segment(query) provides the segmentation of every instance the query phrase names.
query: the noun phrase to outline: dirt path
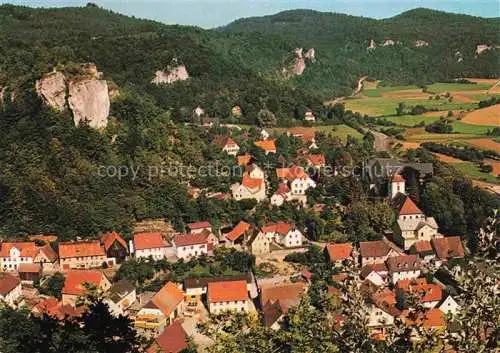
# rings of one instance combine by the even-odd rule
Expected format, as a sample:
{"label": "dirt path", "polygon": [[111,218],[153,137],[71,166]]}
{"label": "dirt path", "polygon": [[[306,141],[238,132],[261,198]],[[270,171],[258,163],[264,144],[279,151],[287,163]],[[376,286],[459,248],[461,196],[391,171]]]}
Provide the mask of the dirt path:
{"label": "dirt path", "polygon": [[369,77],[367,76],[362,76],[358,81],[357,87],[354,92],[353,92],[351,96],[353,96],[353,97],[359,94],[363,88],[363,82]]}

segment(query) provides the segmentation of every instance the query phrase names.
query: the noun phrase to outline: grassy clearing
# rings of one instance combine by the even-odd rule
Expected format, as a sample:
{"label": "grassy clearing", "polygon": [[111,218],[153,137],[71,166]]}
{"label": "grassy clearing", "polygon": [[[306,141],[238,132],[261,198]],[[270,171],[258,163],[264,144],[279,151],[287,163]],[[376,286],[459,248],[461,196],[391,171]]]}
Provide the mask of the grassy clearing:
{"label": "grassy clearing", "polygon": [[451,92],[470,91],[479,90],[477,91],[485,90],[489,89],[492,85],[487,83],[468,84],[452,83],[436,83],[427,87],[427,91],[434,93]]}
{"label": "grassy clearing", "polygon": [[417,86],[410,85],[406,86],[391,86],[372,88],[364,89],[362,93],[369,97],[381,97],[382,93],[393,92],[403,90],[416,89],[420,88]]}
{"label": "grassy clearing", "polygon": [[[395,123],[398,125],[408,127],[412,127],[419,123],[423,121],[427,124],[431,123],[440,119],[436,116],[414,115],[405,115],[403,116],[394,116],[384,118]],[[444,116],[447,113],[443,113]]]}
{"label": "grassy clearing", "polygon": [[465,175],[473,179],[484,181],[495,184],[500,184],[499,178],[488,173],[484,173],[480,171],[479,166],[473,163],[469,162],[464,162],[462,163],[453,163],[452,165],[461,172]]}
{"label": "grassy clearing", "polygon": [[[320,125],[313,127],[300,127],[301,130],[308,130],[312,133],[316,131],[319,131],[339,137],[342,141],[346,142],[348,135],[358,139],[362,139],[363,135],[356,130],[346,125]],[[282,133],[285,131],[289,130],[289,128],[273,128],[268,130],[269,132],[274,133]]]}
{"label": "grassy clearing", "polygon": [[490,126],[478,125],[473,125],[465,123],[461,121],[454,121],[452,124],[454,132],[463,134],[484,135],[490,130],[491,130],[495,127]]}

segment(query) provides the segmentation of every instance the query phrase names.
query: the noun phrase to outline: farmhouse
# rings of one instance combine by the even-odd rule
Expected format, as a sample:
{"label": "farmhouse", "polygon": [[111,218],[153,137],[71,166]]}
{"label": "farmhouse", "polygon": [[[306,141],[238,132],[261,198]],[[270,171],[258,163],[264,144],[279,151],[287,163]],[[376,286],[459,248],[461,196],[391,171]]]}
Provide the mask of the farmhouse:
{"label": "farmhouse", "polygon": [[180,321],[176,321],[164,329],[162,333],[157,337],[155,339],[153,343],[146,351],[146,353],[179,353],[184,350],[188,348],[188,336],[186,332],[182,326]]}
{"label": "farmhouse", "polygon": [[111,258],[107,258],[105,251],[99,240],[91,240],[87,241],[65,242],[59,244],[59,252],[60,264],[63,270],[74,269],[78,269],[101,268],[108,265],[114,265],[115,260]]}
{"label": "farmhouse", "polygon": [[210,313],[215,314],[228,310],[233,311],[249,311],[250,309],[249,299],[247,285],[246,281],[241,280],[239,281],[234,281],[212,282],[208,283],[207,295],[208,307]]}
{"label": "farmhouse", "polygon": [[284,317],[290,308],[299,304],[302,297],[307,290],[307,284],[300,282],[274,286],[262,287],[260,295],[260,303],[263,310],[263,316],[264,324],[273,329],[278,330]]}
{"label": "farmhouse", "polygon": [[125,259],[128,254],[128,249],[127,244],[123,238],[119,234],[115,232],[110,232],[102,235],[101,241],[104,247],[107,257],[114,258],[116,259],[116,262],[121,263]]}
{"label": "farmhouse", "polygon": [[240,148],[236,142],[229,137],[223,136],[219,136],[214,139],[215,144],[221,148],[224,153],[225,151],[228,155],[235,156],[237,155],[240,149]]}
{"label": "farmhouse", "polygon": [[348,243],[336,244],[330,243],[332,244],[327,244],[326,249],[330,262],[337,264],[345,260],[352,259],[353,248],[352,244]]}
{"label": "farmhouse", "polygon": [[429,284],[425,278],[419,278],[413,279],[399,280],[396,285],[396,289],[401,292],[406,293],[412,293],[416,296],[423,306],[429,309],[436,307],[442,298],[442,289],[439,285],[435,284]]}
{"label": "farmhouse", "polygon": [[223,235],[226,242],[226,246],[233,247],[238,245],[242,246],[246,244],[248,239],[251,237],[252,231],[252,226],[244,221],[240,221],[231,231]]}
{"label": "farmhouse", "polygon": [[[303,204],[307,203],[307,198],[306,193],[309,188],[315,188],[316,184],[302,168],[298,166],[293,166],[289,168],[277,168],[276,173],[277,177],[285,184],[289,187],[290,191],[286,195],[287,200],[296,200]],[[284,191],[284,187],[282,190]]]}
{"label": "farmhouse", "polygon": [[85,295],[89,286],[101,290],[106,291],[111,287],[111,283],[102,272],[93,270],[70,270],[65,273],[65,282],[62,291],[62,299],[63,305],[70,304],[68,305],[76,306],[78,298]]}
{"label": "farmhouse", "polygon": [[387,242],[383,240],[378,241],[359,242],[361,261],[362,266],[369,264],[378,264],[383,263],[390,257],[398,256],[403,252],[397,251],[394,247],[389,246]]}
{"label": "farmhouse", "polygon": [[125,314],[127,309],[137,300],[136,291],[135,286],[129,281],[125,279],[122,279],[111,286],[109,290],[109,299],[105,300],[108,305],[111,312],[116,316]]}
{"label": "farmhouse", "polygon": [[53,272],[59,270],[59,259],[58,255],[54,249],[48,244],[42,245],[44,246],[37,247],[37,254],[34,259],[33,262],[40,265],[42,272]]}
{"label": "farmhouse", "polygon": [[166,242],[162,237],[161,233],[156,232],[154,233],[138,233],[134,235],[134,243],[135,255],[136,259],[154,257],[152,258],[156,260],[160,260],[166,258],[169,253],[169,247]]}
{"label": "farmhouse", "polygon": [[273,241],[287,248],[292,247],[298,247],[302,246],[304,236],[296,227],[294,223],[276,222],[278,223],[270,223],[264,226],[261,231],[270,241]]}
{"label": "farmhouse", "polygon": [[257,147],[261,149],[265,152],[265,155],[268,155],[270,153],[276,153],[277,150],[276,149],[275,141],[273,140],[266,140],[268,139],[264,140],[257,141],[253,144]]}
{"label": "farmhouse", "polygon": [[203,255],[208,255],[208,242],[210,233],[207,229],[203,231],[198,233],[194,233],[180,234],[176,235],[173,241],[173,245],[176,253],[177,258],[187,260],[191,258],[196,257]]}
{"label": "farmhouse", "polygon": [[266,188],[263,171],[256,165],[252,164],[246,168],[247,170],[243,173],[242,182],[231,185],[231,191],[234,199],[238,201],[245,199],[254,199],[259,202],[266,198]]}
{"label": "farmhouse", "polygon": [[439,264],[445,262],[449,259],[459,259],[464,257],[465,255],[464,249],[461,240],[459,236],[453,236],[451,237],[444,237],[432,239],[431,242],[432,248],[434,249],[436,256],[436,262]]}
{"label": "farmhouse", "polygon": [[0,244],[0,268],[4,271],[14,271],[18,269],[19,265],[25,263],[33,263],[35,256],[36,258],[37,251],[36,246],[34,242],[5,242]]}
{"label": "farmhouse", "polygon": [[21,291],[22,289],[20,280],[16,277],[8,273],[0,272],[0,302],[4,302],[7,305],[12,307],[16,305],[21,296],[22,292]]}
{"label": "farmhouse", "polygon": [[389,270],[389,273],[392,284],[396,284],[398,281],[408,279],[417,279],[420,275],[421,264],[419,258],[415,255],[403,255],[399,256],[391,257],[387,259],[387,266]]}

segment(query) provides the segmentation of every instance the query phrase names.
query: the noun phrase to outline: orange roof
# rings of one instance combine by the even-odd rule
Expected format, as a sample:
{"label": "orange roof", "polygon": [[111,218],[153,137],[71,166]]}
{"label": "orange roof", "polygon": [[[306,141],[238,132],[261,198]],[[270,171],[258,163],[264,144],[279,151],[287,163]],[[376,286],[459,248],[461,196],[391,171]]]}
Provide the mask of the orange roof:
{"label": "orange roof", "polygon": [[126,249],[127,249],[127,245],[125,241],[118,233],[114,232],[109,232],[111,233],[106,233],[102,238],[102,242],[106,251],[112,246],[115,241],[116,241],[120,244]]}
{"label": "orange roof", "polygon": [[260,179],[252,178],[247,174],[249,173],[244,173],[243,176],[242,181],[242,185],[250,189],[255,189],[260,188],[263,182],[263,179]]}
{"label": "orange roof", "polygon": [[291,284],[282,284],[284,285],[265,287],[261,288],[261,300],[262,306],[269,302],[273,303],[279,301],[281,307],[284,313],[286,313],[290,307],[298,305],[302,296],[306,291],[307,287],[305,283],[298,282]]}
{"label": "orange roof", "polygon": [[329,257],[331,262],[344,260],[350,257],[353,249],[352,244],[348,243],[344,243],[342,244],[327,244],[327,246],[326,246]]}
{"label": "orange roof", "polygon": [[164,315],[168,317],[171,313],[175,311],[177,307],[184,299],[184,293],[172,282],[168,282],[160,291],[155,294],[151,301]]}
{"label": "orange roof", "polygon": [[276,173],[277,177],[281,179],[285,179],[287,176],[289,172],[289,168],[276,168]]}
{"label": "orange roof", "polygon": [[59,256],[61,259],[66,258],[78,257],[101,256],[105,256],[105,252],[103,248],[98,240],[90,240],[92,241],[69,242],[65,242],[59,243]]}
{"label": "orange roof", "polygon": [[30,241],[40,240],[41,241],[46,242],[48,243],[57,241],[57,236],[55,235],[33,235],[28,237]]}
{"label": "orange roof", "polygon": [[161,248],[168,247],[162,236],[160,232],[153,232],[151,233],[138,233],[134,234],[134,245],[136,250],[140,250],[156,248]]}
{"label": "orange roof", "polygon": [[406,215],[423,214],[423,213],[411,199],[408,195],[406,198],[404,202],[399,211],[399,215]]}
{"label": "orange roof", "polygon": [[36,246],[34,242],[6,242],[0,244],[1,247],[0,252],[0,257],[10,257],[10,250],[13,248],[19,249],[21,257],[35,257],[37,253]]}
{"label": "orange roof", "polygon": [[402,280],[398,281],[396,287],[406,292],[417,293],[420,297],[421,302],[431,302],[438,301],[442,299],[442,289],[439,285],[435,284],[428,284],[425,278],[420,279],[406,280]]}
{"label": "orange roof", "polygon": [[244,301],[248,300],[247,281],[226,281],[224,282],[212,282],[208,283],[208,288],[207,295],[209,303],[219,302],[240,301]]}
{"label": "orange roof", "polygon": [[436,309],[431,309],[425,313],[417,314],[417,317],[410,317],[413,316],[408,310],[403,311],[402,315],[401,315],[404,319],[407,326],[417,326],[415,325],[421,326],[425,328],[442,328],[446,327],[445,315],[440,309],[434,308]]}
{"label": "orange roof", "polygon": [[288,133],[292,134],[293,136],[300,137],[307,141],[310,141],[314,140],[315,136],[316,129],[314,128],[306,128],[297,127],[293,128],[287,129]]}
{"label": "orange roof", "polygon": [[249,154],[246,154],[238,156],[237,155],[238,165],[243,166],[245,166],[249,164],[252,158],[253,157]]}
{"label": "orange roof", "polygon": [[206,231],[203,231],[199,233],[189,233],[177,234],[174,239],[174,242],[176,246],[187,246],[199,244],[203,244],[208,243],[208,239],[210,232]]}
{"label": "orange roof", "polygon": [[418,241],[414,243],[413,246],[416,252],[420,253],[425,252],[432,252],[433,250],[430,241]]}
{"label": "orange roof", "polygon": [[240,221],[231,231],[225,234],[226,239],[229,239],[230,241],[234,241],[237,239],[250,229],[251,225],[243,221]]}
{"label": "orange roof", "polygon": [[207,221],[199,221],[201,222],[196,222],[187,224],[187,226],[191,231],[201,229],[205,229],[210,228],[211,230],[211,224]]}
{"label": "orange roof", "polygon": [[276,151],[276,148],[274,140],[260,140],[262,141],[257,141],[253,144],[256,144],[254,145],[262,149],[267,152]]}
{"label": "orange roof", "polygon": [[176,321],[171,325],[166,327],[163,331],[159,336],[155,338],[155,342],[146,350],[146,353],[178,353],[187,348],[188,348],[188,337],[180,322]]}
{"label": "orange roof", "polygon": [[292,166],[292,167],[288,169],[288,172],[287,179],[291,181],[297,179],[303,179],[307,177],[307,175],[303,168],[298,166]]}
{"label": "orange roof", "polygon": [[326,162],[325,156],[323,154],[319,154],[317,155],[310,155],[309,154],[308,159],[311,163],[313,165],[317,166],[324,165]]}
{"label": "orange roof", "polygon": [[37,247],[38,252],[40,253],[40,252],[44,254],[47,259],[52,262],[53,262],[58,259],[58,255],[52,247],[48,244],[45,245],[40,247]]}
{"label": "orange roof", "polygon": [[384,303],[391,305],[395,305],[397,301],[396,300],[396,296],[394,292],[388,289],[384,289],[384,290],[378,292],[372,295],[372,298],[377,304]]}
{"label": "orange roof", "polygon": [[67,271],[65,275],[65,281],[64,286],[62,292],[63,294],[80,296],[84,294],[86,290],[84,286],[85,282],[99,287],[104,277],[103,273],[99,271],[85,270],[73,270],[71,271]]}
{"label": "orange roof", "polygon": [[403,177],[398,173],[396,173],[392,175],[391,181],[394,182],[403,182],[405,181]]}
{"label": "orange roof", "polygon": [[441,259],[456,258],[463,258],[465,255],[463,246],[461,240],[459,236],[455,236],[451,237],[435,238],[430,241],[436,253],[437,257]]}
{"label": "orange roof", "polygon": [[67,316],[74,317],[81,315],[85,307],[83,306],[76,308],[68,304],[63,306],[62,302],[53,297],[49,297],[42,300],[33,308],[32,312],[42,314],[46,314],[57,319],[62,320]]}
{"label": "orange roof", "polygon": [[40,264],[36,263],[21,263],[18,268],[18,272],[21,273],[39,273],[41,270]]}
{"label": "orange roof", "polygon": [[291,229],[295,228],[295,224],[293,223],[278,222],[276,223],[270,223],[266,225],[261,230],[265,233],[271,232],[275,232],[281,235],[286,235]]}
{"label": "orange roof", "polygon": [[278,195],[283,195],[288,193],[290,190],[287,184],[283,183],[282,183],[280,184],[279,185],[277,191],[274,193]]}
{"label": "orange roof", "polygon": [[16,277],[10,274],[4,272],[0,272],[0,294],[4,296],[8,294],[20,284],[20,280]]}

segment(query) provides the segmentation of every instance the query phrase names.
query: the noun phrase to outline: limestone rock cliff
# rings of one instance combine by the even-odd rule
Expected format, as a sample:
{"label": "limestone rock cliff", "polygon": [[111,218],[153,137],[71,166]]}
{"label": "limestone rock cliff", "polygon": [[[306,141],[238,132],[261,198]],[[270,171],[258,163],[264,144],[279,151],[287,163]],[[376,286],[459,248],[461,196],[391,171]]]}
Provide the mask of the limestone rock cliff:
{"label": "limestone rock cliff", "polygon": [[66,86],[65,77],[62,72],[54,72],[49,74],[45,75],[39,80],[36,81],[36,90],[38,94],[42,98],[45,103],[56,110],[61,111],[65,109],[66,99]]}
{"label": "limestone rock cliff", "polygon": [[99,80],[92,78],[88,78],[77,81],[70,81],[69,86],[69,91],[68,104],[73,113],[73,118],[76,126],[83,120],[87,119],[90,126],[94,128],[102,128],[106,127],[108,121],[110,102],[108,91],[108,86],[106,80]]}
{"label": "limestone rock cliff", "polygon": [[155,77],[151,82],[154,84],[169,84],[173,83],[177,81],[183,81],[188,79],[189,75],[185,66],[183,65],[177,65],[179,66],[169,67],[167,71],[156,71]]}

